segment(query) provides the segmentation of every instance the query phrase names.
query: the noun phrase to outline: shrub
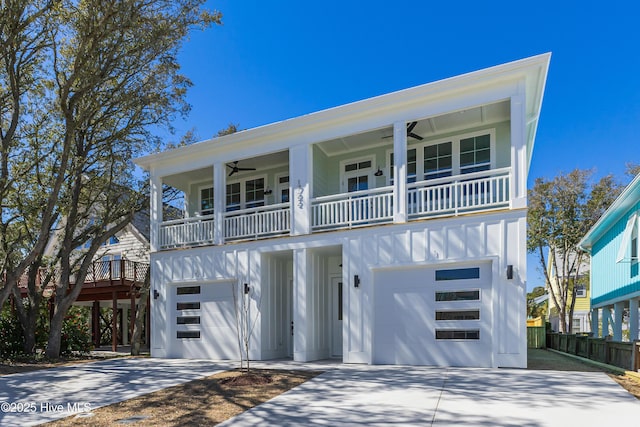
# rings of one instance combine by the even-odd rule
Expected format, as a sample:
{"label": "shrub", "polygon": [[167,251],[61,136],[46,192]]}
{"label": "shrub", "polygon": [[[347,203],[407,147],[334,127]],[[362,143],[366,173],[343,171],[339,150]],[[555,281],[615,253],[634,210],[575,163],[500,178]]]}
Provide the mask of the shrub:
{"label": "shrub", "polygon": [[89,315],[87,307],[74,307],[70,308],[65,318],[62,329],[61,342],[61,356],[67,356],[75,353],[88,354],[92,349],[91,333],[88,322]]}
{"label": "shrub", "polygon": [[0,312],[0,358],[7,359],[14,359],[24,355],[24,336],[22,328],[16,314],[12,312],[9,304],[6,304]]}

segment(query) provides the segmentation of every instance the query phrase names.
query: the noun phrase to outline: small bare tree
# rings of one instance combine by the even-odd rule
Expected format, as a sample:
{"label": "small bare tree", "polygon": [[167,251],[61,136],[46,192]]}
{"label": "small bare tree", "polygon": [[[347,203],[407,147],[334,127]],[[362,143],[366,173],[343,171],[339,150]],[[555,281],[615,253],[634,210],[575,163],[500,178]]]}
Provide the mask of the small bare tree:
{"label": "small bare tree", "polygon": [[[250,373],[250,359],[249,354],[251,347],[251,338],[257,322],[258,316],[258,312],[252,317],[250,308],[252,296],[255,292],[247,282],[238,282],[232,285],[232,292],[234,300],[234,306],[236,321],[236,329],[238,341],[240,360],[240,368],[243,369],[246,361],[246,373]],[[257,301],[257,309],[261,304],[261,295]]]}

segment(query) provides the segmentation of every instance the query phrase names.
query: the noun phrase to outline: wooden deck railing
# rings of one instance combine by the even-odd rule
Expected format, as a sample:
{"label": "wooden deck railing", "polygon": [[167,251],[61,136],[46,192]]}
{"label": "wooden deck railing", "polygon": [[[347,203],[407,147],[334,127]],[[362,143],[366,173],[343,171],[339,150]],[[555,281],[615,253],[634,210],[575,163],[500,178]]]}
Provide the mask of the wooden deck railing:
{"label": "wooden deck railing", "polygon": [[603,338],[596,338],[585,335],[550,333],[547,336],[547,347],[552,349],[590,359],[599,362],[634,371],[640,370],[640,342],[618,342]]}

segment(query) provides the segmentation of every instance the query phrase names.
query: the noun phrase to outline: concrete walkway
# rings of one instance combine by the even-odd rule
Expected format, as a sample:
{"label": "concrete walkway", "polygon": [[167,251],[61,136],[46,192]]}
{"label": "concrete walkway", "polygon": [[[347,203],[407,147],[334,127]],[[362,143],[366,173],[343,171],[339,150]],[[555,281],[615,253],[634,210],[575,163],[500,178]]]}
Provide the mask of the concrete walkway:
{"label": "concrete walkway", "polygon": [[234,363],[192,360],[137,358],[120,358],[10,375],[0,376],[0,426],[31,426],[77,414],[81,415],[93,409],[126,400],[162,389],[211,375],[235,367]]}
{"label": "concrete walkway", "polygon": [[[634,425],[640,417],[640,402],[602,372],[535,371],[531,370],[342,365],[331,362],[303,364],[286,361],[252,363],[255,368],[264,367],[288,369],[319,369],[327,372],[294,389],[246,412],[226,422],[225,426],[271,425],[275,426],[312,425],[325,426],[354,425],[381,425],[494,426],[557,426],[578,425],[582,427],[625,424]],[[96,362],[0,377],[0,426],[21,426],[34,425],[117,402],[206,376],[238,366],[234,363],[195,360],[135,359],[128,358]]]}

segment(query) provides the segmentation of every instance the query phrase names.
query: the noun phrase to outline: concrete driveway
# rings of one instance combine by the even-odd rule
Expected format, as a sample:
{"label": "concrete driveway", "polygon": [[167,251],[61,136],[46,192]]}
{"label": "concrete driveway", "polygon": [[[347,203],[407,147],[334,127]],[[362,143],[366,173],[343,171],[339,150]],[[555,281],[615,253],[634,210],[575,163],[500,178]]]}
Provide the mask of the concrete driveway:
{"label": "concrete driveway", "polygon": [[[99,407],[127,400],[145,394],[214,374],[235,367],[234,363],[192,360],[138,358],[121,358],[10,375],[0,376],[0,426],[31,426],[73,415],[81,415]],[[90,425],[89,417],[86,425]]]}
{"label": "concrete driveway", "polygon": [[588,372],[532,371],[527,370],[415,367],[344,366],[339,369],[329,371],[302,385],[222,424],[226,426],[253,426],[258,425],[291,426],[311,425],[326,426],[356,425],[377,426],[408,426],[425,425],[448,426],[594,426],[615,425],[619,422],[638,422],[640,418],[640,402],[603,373]]}
{"label": "concrete driveway", "polygon": [[[363,365],[303,364],[281,361],[253,363],[254,367],[325,369],[325,373],[274,399],[250,410],[226,422],[225,426],[372,425],[503,426],[593,426],[614,425],[619,422],[637,422],[640,417],[640,402],[604,374],[597,372],[576,372],[456,368],[369,366]],[[124,400],[206,376],[234,367],[235,363],[194,360],[145,359],[117,359],[0,377],[0,426],[19,426],[34,425]]]}

